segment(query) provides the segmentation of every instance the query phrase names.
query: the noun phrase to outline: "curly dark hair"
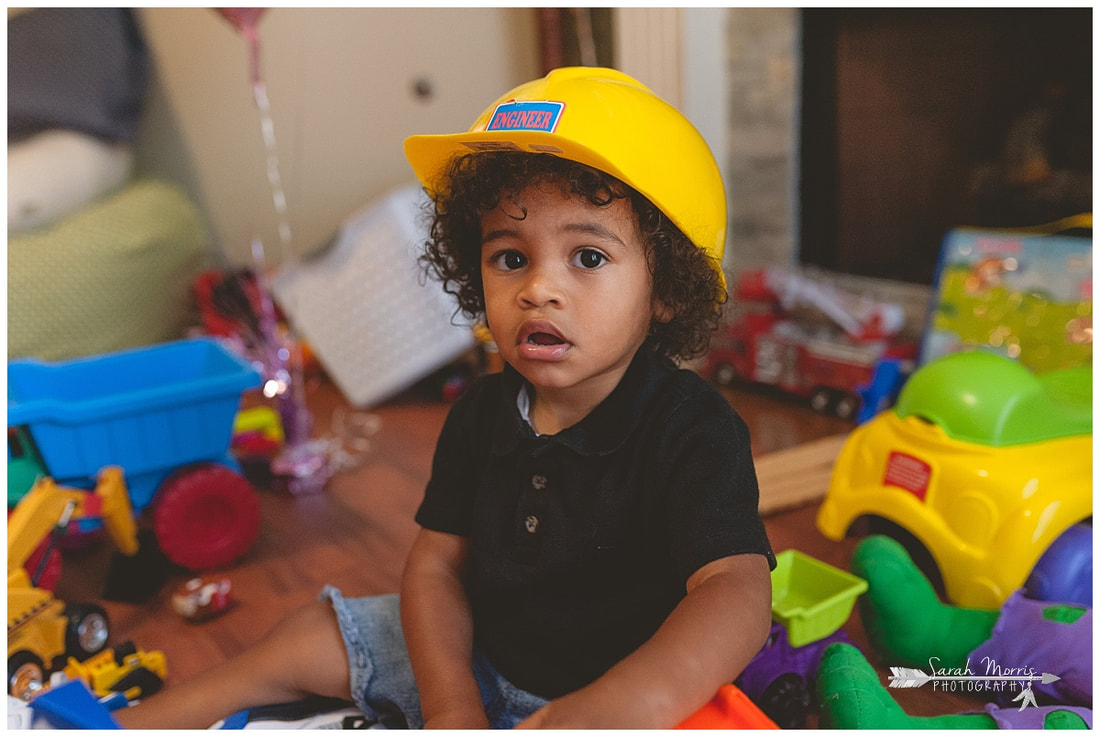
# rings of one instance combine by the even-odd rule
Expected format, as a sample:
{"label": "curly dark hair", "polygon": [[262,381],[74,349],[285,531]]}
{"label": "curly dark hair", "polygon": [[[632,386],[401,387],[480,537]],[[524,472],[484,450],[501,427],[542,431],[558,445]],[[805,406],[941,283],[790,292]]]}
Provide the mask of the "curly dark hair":
{"label": "curly dark hair", "polygon": [[563,194],[580,197],[597,206],[607,206],[617,199],[627,199],[634,209],[653,277],[653,296],[672,314],[668,321],[652,321],[648,343],[657,351],[673,359],[688,359],[706,352],[712,333],[718,327],[727,295],[712,259],[692,242],[648,199],[615,177],[591,167],[549,154],[492,151],[456,156],[448,164],[433,203],[429,236],[420,259],[427,274],[441,281],[445,291],[456,296],[459,310],[472,320],[482,318],[485,310],[481,276],[481,218],[507,197],[515,196],[532,183],[560,185]]}

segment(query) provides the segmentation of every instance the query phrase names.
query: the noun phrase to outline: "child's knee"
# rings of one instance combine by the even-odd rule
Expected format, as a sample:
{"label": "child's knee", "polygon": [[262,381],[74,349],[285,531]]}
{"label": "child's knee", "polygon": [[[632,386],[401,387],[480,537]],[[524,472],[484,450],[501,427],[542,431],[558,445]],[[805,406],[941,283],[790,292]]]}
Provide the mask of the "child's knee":
{"label": "child's knee", "polygon": [[315,646],[331,643],[341,644],[342,640],[335,612],[327,601],[313,601],[289,614],[277,624],[268,639],[277,640],[280,644],[298,649],[309,646],[311,642]]}
{"label": "child's knee", "polygon": [[287,666],[284,676],[292,687],[304,693],[345,698],[349,698],[350,689],[347,653],[336,615],[330,603],[326,601],[314,601],[291,613],[275,627],[265,646],[278,650]]}

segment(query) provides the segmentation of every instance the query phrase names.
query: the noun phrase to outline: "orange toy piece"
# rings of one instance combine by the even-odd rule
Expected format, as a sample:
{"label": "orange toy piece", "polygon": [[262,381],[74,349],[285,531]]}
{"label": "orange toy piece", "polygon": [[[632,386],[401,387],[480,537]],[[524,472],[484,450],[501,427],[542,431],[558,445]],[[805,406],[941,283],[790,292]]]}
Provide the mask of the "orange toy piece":
{"label": "orange toy piece", "polygon": [[698,711],[677,725],[676,729],[779,729],[778,725],[759,709],[742,691],[732,684],[728,684],[721,687],[713,699]]}

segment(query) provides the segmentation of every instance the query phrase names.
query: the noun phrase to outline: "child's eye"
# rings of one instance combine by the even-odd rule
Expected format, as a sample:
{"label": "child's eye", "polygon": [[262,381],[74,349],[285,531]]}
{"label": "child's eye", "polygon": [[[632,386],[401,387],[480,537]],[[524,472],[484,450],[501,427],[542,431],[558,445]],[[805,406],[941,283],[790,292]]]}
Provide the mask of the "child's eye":
{"label": "child's eye", "polygon": [[597,250],[589,248],[579,250],[574,259],[574,264],[584,269],[596,269],[605,263],[608,259],[604,254]]}
{"label": "child's eye", "polygon": [[527,260],[524,255],[516,251],[503,251],[494,255],[491,261],[494,266],[503,270],[515,270],[521,268],[527,264]]}

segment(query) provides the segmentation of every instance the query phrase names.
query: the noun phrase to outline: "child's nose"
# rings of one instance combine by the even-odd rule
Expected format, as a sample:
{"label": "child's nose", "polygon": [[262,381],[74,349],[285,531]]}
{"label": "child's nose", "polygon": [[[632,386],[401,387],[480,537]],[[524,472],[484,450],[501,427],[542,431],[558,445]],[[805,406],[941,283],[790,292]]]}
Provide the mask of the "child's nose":
{"label": "child's nose", "polygon": [[548,269],[542,268],[535,268],[529,270],[526,278],[518,295],[520,301],[526,306],[541,306],[547,304],[560,304],[563,296],[558,281]]}

